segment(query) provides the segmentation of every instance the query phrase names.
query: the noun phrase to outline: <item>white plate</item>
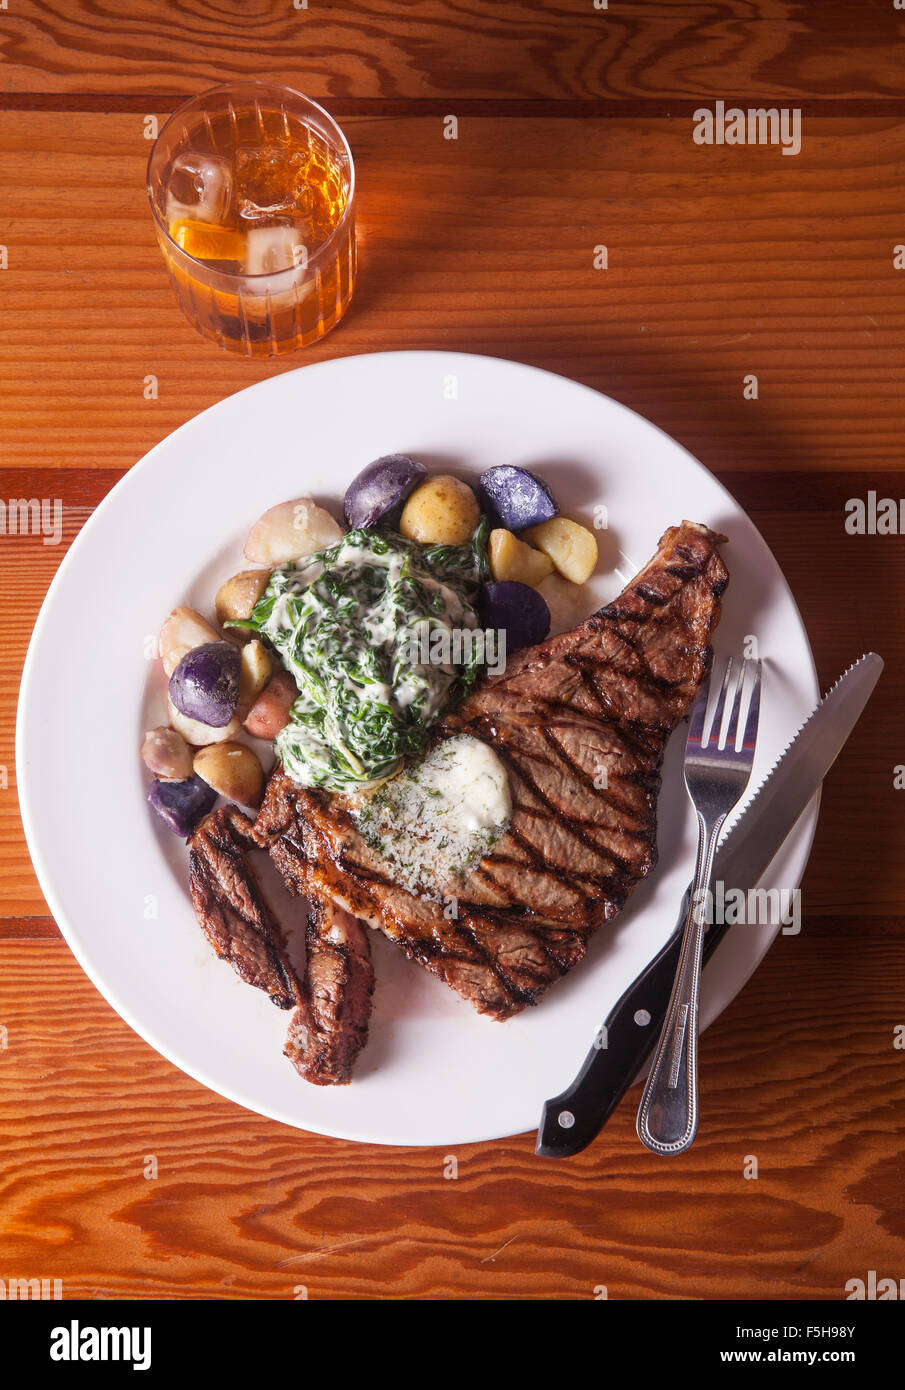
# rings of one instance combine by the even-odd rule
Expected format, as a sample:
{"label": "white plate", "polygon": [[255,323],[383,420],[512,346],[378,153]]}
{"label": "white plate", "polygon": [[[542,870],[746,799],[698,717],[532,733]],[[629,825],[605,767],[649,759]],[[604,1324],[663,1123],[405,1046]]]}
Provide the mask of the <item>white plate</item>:
{"label": "white plate", "polygon": [[[728,653],[754,634],[767,665],[753,786],[761,779],[819,697],[813,661],[798,610],[777,564],[756,529],[718,482],[672,439],[618,403],[569,380],[509,361],[444,352],[395,352],[322,362],[266,380],[208,409],[162,442],[128,473],[92,515],[62,563],[36,624],[23,675],[17,729],[18,786],[29,849],[46,899],[76,958],[116,1011],[158,1051],[202,1083],[252,1110],[306,1130],[384,1144],[457,1144],[520,1133],[536,1126],[543,1101],[569,1083],[608,1010],[670,933],[693,866],[695,834],[681,775],[682,733],[673,738],[667,757],[659,820],[660,865],[613,924],[599,931],[584,963],[530,1010],[503,1024],[485,1019],[374,932],[377,985],[370,1041],[348,1088],[316,1088],[302,1081],[281,1054],[288,1018],[211,954],[195,921],[187,891],[186,850],[149,812],[139,746],[142,730],[163,721],[163,678],[145,650],[173,605],[186,602],[210,614],[215,587],[243,564],[240,550],[250,523],[273,503],[310,491],[340,515],[344,488],[364,464],[384,453],[403,452],[468,478],[502,462],[536,468],[549,479],[565,514],[592,519],[595,506],[606,505],[610,518],[587,611],[616,594],[624,578],[648,559],[666,527],[687,517],[726,532],[730,583],[715,646]],[[742,987],[777,931],[769,925],[731,932],[706,973],[701,1020],[710,1023]],[[814,832],[816,803],[803,818],[771,870],[771,886],[793,889],[800,881]]]}

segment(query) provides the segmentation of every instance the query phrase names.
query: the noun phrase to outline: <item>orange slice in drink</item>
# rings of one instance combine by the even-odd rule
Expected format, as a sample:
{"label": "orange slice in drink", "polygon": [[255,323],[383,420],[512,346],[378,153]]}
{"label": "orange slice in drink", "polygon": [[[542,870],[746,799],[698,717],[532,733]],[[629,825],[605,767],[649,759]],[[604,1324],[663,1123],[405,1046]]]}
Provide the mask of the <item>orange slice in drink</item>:
{"label": "orange slice in drink", "polygon": [[171,225],[170,233],[177,245],[191,257],[201,260],[233,261],[242,262],[244,255],[245,239],[243,234],[232,229],[205,222],[190,220],[178,220]]}

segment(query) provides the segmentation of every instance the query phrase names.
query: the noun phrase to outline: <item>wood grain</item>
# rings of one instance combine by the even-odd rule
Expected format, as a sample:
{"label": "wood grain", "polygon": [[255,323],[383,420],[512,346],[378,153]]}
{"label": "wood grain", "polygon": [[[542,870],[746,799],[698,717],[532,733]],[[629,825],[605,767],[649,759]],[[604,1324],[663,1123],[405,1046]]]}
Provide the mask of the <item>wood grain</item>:
{"label": "wood grain", "polygon": [[[7,1027],[0,1109],[5,1155],[0,1185],[0,1269],[62,1279],[64,1297],[294,1298],[303,1285],[310,1299],[527,1298],[591,1299],[602,1284],[611,1298],[843,1298],[845,1281],[871,1268],[896,1273],[905,1249],[905,1201],[898,1175],[905,1153],[901,1124],[902,1053],[892,1050],[892,1027],[900,1017],[901,946],[882,932],[858,943],[844,920],[829,936],[780,939],[746,990],[702,1039],[703,1130],[692,1152],[666,1165],[641,1150],[633,1130],[639,1092],[630,1093],[595,1146],[561,1165],[534,1158],[532,1136],[450,1149],[389,1149],[302,1135],[262,1120],[209,1093],[159,1059],[95,994],[62,943],[5,943],[0,981],[0,1019]],[[758,1178],[743,1177],[751,1155],[758,1160]],[[450,1156],[457,1160],[458,1178],[444,1178]],[[144,1177],[153,1157],[158,1176]]]}
{"label": "wood grain", "polygon": [[813,4],[808,0],[611,0],[605,12],[588,0],[422,0],[345,0],[341,6],[313,0],[296,10],[291,0],[227,0],[218,4],[189,0],[119,0],[17,0],[0,16],[4,82],[10,93],[127,94],[136,92],[190,94],[216,83],[244,77],[277,78],[327,102],[339,98],[592,98],[696,98],[718,87],[733,98],[848,97],[905,96],[903,17],[885,0]]}
{"label": "wood grain", "polygon": [[[893,247],[905,241],[899,183],[905,152],[905,123],[886,119],[817,119],[805,124],[801,156],[786,160],[776,148],[705,148],[692,143],[690,120],[463,120],[457,141],[443,140],[441,119],[357,118],[348,124],[360,178],[361,272],[352,307],[340,327],[317,347],[272,365],[253,365],[199,341],[175,305],[153,237],[142,181],[147,152],[141,116],[0,113],[0,186],[28,189],[28,199],[4,227],[9,269],[1,271],[6,328],[0,348],[0,458],[5,466],[127,468],[162,436],[215,400],[267,375],[337,354],[398,348],[444,347],[518,358],[586,381],[656,420],[716,472],[901,469],[905,448],[900,345],[905,328],[905,273],[893,268]],[[759,379],[758,401],[743,399],[743,381],[751,373]],[[608,247],[609,270],[594,270],[595,246]],[[147,376],[157,377],[157,399],[144,398]]]}
{"label": "wood grain", "polygon": [[[905,243],[901,180],[905,151],[905,17],[884,0],[612,0],[604,13],[587,0],[346,0],[295,11],[290,0],[17,0],[0,13],[0,192],[8,267],[0,272],[0,497],[60,500],[62,543],[0,534],[0,1278],[62,1277],[65,1297],[333,1299],[586,1299],[605,1285],[611,1298],[843,1298],[847,1279],[905,1271],[905,1052],[895,1049],[905,949],[902,804],[892,770],[905,762],[905,585],[901,536],[846,536],[844,503],[867,492],[905,498],[905,411],[901,405],[905,277],[893,268],[893,247]],[[25,847],[16,800],[14,712],[27,642],[44,594],[74,536],[117,478],[171,430],[227,394],[273,373],[339,354],[428,346],[490,353],[559,371],[615,396],[673,434],[722,479],[763,531],[799,602],[824,688],[865,648],[880,650],[888,666],[865,717],[828,779],[803,893],[802,935],[779,938],[752,980],[702,1040],[703,1127],[691,1153],[664,1165],[638,1147],[630,1094],[593,1148],[560,1166],[534,1158],[532,1135],[454,1150],[459,1177],[446,1179],[443,1150],[383,1149],[301,1134],[241,1110],[176,1071],[124,1025],[78,968],[44,904]],[[201,342],[178,315],[155,247],[144,194],[144,115],[170,112],[183,95],[237,76],[278,77],[327,102],[347,127],[359,171],[362,274],[349,316],[320,347],[276,364],[240,362]],[[702,149],[691,141],[691,112],[718,96],[745,104],[800,104],[804,113],[802,154],[785,159],[776,148]],[[459,140],[442,139],[445,113],[459,115]],[[592,269],[596,246],[608,246],[609,270]],[[759,378],[757,401],[741,394],[747,373]]]}
{"label": "wood grain", "polygon": [[[905,129],[887,119],[815,121],[787,191],[775,178],[786,164],[776,150],[700,151],[674,122],[477,121],[446,143],[435,120],[355,120],[349,128],[362,171],[362,276],[348,320],[300,361],[389,347],[444,346],[530,360],[605,390],[663,425],[724,479],[749,508],[777,553],[805,615],[825,685],[871,644],[892,662],[900,649],[902,627],[872,595],[895,595],[899,538],[848,538],[842,528],[845,501],[875,486],[882,495],[904,496],[905,419],[900,394],[903,277],[891,268],[898,227],[896,174],[905,149]],[[175,307],[152,238],[140,180],[147,147],[138,117],[0,114],[0,179],[16,184],[39,158],[28,213],[8,229],[10,268],[3,273],[10,330],[0,353],[6,391],[0,404],[0,496],[33,496],[35,471],[51,468],[70,536],[116,477],[160,438],[223,395],[297,362],[253,365],[224,355],[196,338]],[[853,809],[867,775],[882,845],[898,854],[902,840],[891,770],[903,759],[895,721],[902,685],[891,668],[870,712],[880,741],[864,736],[833,776],[813,860],[819,907],[837,903]],[[11,582],[2,597],[10,643],[0,663],[0,763],[12,768],[12,714],[27,635],[60,556],[38,540],[4,538]],[[881,912],[902,901],[893,856],[876,872],[869,847],[874,822],[856,817],[859,852],[846,901]],[[25,859],[10,793],[0,803],[9,825],[0,863],[10,913],[45,910]],[[559,186],[576,217],[567,227],[543,193],[563,162]],[[741,380],[751,370],[760,378],[759,400],[743,400]],[[598,237],[610,247],[608,272],[591,267]],[[148,373],[158,380],[158,399],[143,398]]]}

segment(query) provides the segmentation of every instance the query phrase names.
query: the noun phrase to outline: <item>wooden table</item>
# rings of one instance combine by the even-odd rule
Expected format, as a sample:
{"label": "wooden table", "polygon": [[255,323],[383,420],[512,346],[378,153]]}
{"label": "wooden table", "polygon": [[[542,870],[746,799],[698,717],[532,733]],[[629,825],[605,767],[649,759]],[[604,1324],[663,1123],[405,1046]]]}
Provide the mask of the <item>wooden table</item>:
{"label": "wooden table", "polygon": [[[905,890],[901,790],[905,576],[901,536],[845,534],[847,499],[905,495],[905,282],[893,249],[905,241],[905,19],[888,0],[643,0],[459,3],[448,0],[204,3],[12,0],[1,12],[0,179],[2,194],[0,498],[60,498],[64,508],[63,545],[0,536],[0,734],[2,921],[0,925],[0,1277],[61,1278],[64,1297],[217,1298],[518,1298],[729,1298],[843,1298],[849,1278],[905,1274],[905,1053],[901,1038]],[[558,1166],[533,1157],[533,1135],[457,1149],[458,1179],[445,1178],[445,1151],[384,1149],[301,1134],[243,1111],[186,1078],[131,1032],[84,977],[50,917],[31,868],[17,812],[13,743],[18,682],[32,624],[67,544],[121,474],[173,428],[229,393],[266,376],[333,355],[440,346],[515,358],[565,374],[615,396],[673,434],[728,485],[773,547],[803,613],[824,687],[869,646],[888,664],[872,706],[829,779],[803,893],[804,931],[778,940],[755,976],[702,1041],[704,1128],[691,1153],[667,1164],[642,1151],[634,1135],[635,1092],[589,1152]],[[348,131],[360,177],[361,278],[348,318],[319,348],[271,363],[230,358],[199,340],[177,312],[155,244],[143,188],[147,122],[206,85],[240,76],[277,77],[324,101]],[[804,145],[794,158],[774,146],[704,146],[692,140],[694,110],[721,98],[729,105],[800,107]],[[442,138],[448,114],[458,116],[458,140]],[[608,270],[593,269],[596,246],[608,247]],[[86,663],[103,630],[86,628]],[[757,399],[745,399],[743,380],[757,376]]]}

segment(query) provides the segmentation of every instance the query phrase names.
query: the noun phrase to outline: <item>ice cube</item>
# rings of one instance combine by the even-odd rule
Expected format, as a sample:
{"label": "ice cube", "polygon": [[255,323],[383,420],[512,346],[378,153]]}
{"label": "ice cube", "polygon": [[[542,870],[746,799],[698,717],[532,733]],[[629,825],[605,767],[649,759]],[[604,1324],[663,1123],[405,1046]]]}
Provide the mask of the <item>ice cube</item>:
{"label": "ice cube", "polygon": [[297,187],[295,203],[293,209],[293,216],[306,218],[310,216],[314,209],[314,191],[311,185],[301,180]]}
{"label": "ice cube", "polygon": [[291,224],[253,226],[249,228],[246,238],[245,273],[252,275],[277,273],[293,266],[304,266],[306,262],[306,248],[299,228]]}
{"label": "ice cube", "polygon": [[309,211],[314,196],[304,178],[308,160],[308,150],[273,145],[254,147],[239,147],[236,157],[237,206],[241,217],[250,221],[291,214],[297,210],[303,213]]}
{"label": "ice cube", "polygon": [[167,216],[169,224],[184,219],[222,224],[226,223],[233,192],[233,175],[229,161],[217,155],[184,150],[174,156],[170,166],[167,182]]}

